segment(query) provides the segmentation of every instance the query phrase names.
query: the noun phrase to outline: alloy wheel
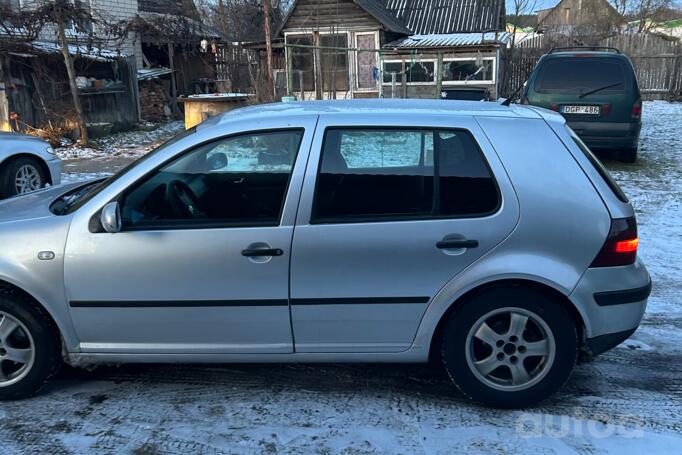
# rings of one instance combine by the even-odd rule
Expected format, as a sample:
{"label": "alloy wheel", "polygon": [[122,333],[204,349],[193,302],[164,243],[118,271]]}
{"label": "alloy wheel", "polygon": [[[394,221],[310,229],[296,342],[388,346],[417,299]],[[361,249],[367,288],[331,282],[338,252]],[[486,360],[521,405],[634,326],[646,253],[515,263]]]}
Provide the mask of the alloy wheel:
{"label": "alloy wheel", "polygon": [[545,377],[553,364],[556,353],[556,346],[554,336],[550,328],[540,316],[525,309],[513,307],[507,307],[494,310],[479,318],[469,331],[466,341],[466,358],[468,366],[477,379],[486,385],[495,389],[509,392],[522,390],[532,387]]}
{"label": "alloy wheel", "polygon": [[40,173],[38,169],[33,164],[23,164],[17,171],[15,175],[15,186],[17,194],[21,194],[40,189],[42,184]]}
{"label": "alloy wheel", "polygon": [[10,314],[0,311],[0,387],[5,387],[21,381],[30,371],[35,361],[35,344],[30,333],[24,324]]}

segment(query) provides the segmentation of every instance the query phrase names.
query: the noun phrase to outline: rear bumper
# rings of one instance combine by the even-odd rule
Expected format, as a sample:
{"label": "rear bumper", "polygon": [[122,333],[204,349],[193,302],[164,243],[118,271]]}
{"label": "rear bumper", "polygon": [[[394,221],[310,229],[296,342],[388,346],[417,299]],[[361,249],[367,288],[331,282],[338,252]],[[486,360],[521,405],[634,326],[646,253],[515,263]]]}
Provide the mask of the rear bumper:
{"label": "rear bumper", "polygon": [[617,346],[621,343],[629,338],[636,330],[636,328],[626,330],[626,331],[603,335],[585,340],[588,353],[587,359],[593,356],[595,356],[607,351]]}
{"label": "rear bumper", "polygon": [[641,122],[627,122],[625,123],[603,122],[567,121],[568,124],[576,133],[590,148],[595,149],[607,150],[636,148],[638,144],[641,127]]}
{"label": "rear bumper", "polygon": [[651,289],[651,280],[649,274],[641,260],[637,259],[634,265],[616,267],[588,268],[569,297],[580,313],[585,325],[585,335],[589,344],[595,344],[595,349],[608,346],[605,350],[615,346],[631,335],[640,323],[644,314]]}

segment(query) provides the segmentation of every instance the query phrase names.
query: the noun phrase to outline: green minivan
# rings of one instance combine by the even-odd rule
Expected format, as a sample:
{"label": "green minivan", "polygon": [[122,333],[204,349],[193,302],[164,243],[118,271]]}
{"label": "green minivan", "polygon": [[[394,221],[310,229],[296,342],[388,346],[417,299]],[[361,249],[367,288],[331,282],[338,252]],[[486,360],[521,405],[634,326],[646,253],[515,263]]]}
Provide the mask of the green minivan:
{"label": "green minivan", "polygon": [[615,48],[573,47],[569,48],[556,48],[541,57],[527,83],[520,103],[538,106],[560,112],[566,119],[568,124],[591,149],[615,152],[619,160],[632,163],[636,161],[641,124],[642,100],[634,70],[630,59]]}

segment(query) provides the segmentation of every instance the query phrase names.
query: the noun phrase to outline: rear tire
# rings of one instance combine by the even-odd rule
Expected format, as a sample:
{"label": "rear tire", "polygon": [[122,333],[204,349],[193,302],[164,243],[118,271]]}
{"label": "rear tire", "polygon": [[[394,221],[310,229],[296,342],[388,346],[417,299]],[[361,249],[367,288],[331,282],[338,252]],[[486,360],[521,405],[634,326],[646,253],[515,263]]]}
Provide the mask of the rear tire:
{"label": "rear tire", "polygon": [[635,148],[626,149],[620,152],[619,153],[618,157],[621,162],[628,163],[635,163],[637,159],[638,151],[638,147],[633,147]]}
{"label": "rear tire", "polygon": [[451,313],[446,323],[441,344],[441,355],[447,373],[458,388],[470,398],[488,406],[503,408],[521,408],[537,404],[558,390],[569,377],[576,363],[579,347],[577,331],[571,315],[562,305],[551,297],[533,289],[521,287],[496,287],[484,291],[470,298]]}
{"label": "rear tire", "polygon": [[0,400],[9,400],[29,397],[38,392],[57,371],[61,363],[61,345],[58,332],[53,322],[42,308],[38,307],[34,302],[15,293],[1,293],[0,298]]}
{"label": "rear tire", "polygon": [[11,160],[4,166],[0,175],[0,193],[3,198],[11,197],[15,195],[37,190],[45,186],[47,179],[42,165],[37,159],[29,157],[20,157]]}

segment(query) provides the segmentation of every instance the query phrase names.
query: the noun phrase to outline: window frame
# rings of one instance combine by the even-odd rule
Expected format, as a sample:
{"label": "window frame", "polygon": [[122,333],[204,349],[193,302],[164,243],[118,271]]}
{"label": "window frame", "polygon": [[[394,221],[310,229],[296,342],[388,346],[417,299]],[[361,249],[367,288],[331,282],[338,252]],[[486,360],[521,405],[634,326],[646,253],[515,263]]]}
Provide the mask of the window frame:
{"label": "window frame", "polygon": [[[436,85],[438,67],[438,63],[436,59],[423,59],[415,63],[433,63],[434,67],[433,80],[426,82],[415,82],[405,81],[406,85],[411,86],[425,86]],[[382,74],[381,81],[382,85],[387,86],[391,86],[392,82],[385,82],[383,78],[385,74],[390,74],[385,71],[385,63],[402,63],[402,69],[401,73],[405,73],[410,62],[404,59],[386,59],[382,61],[381,76]],[[402,86],[402,78],[396,77],[396,86]]]}
{"label": "window frame", "polygon": [[[471,85],[490,84],[494,84],[496,80],[497,62],[495,57],[482,57],[483,61],[487,60],[492,62],[492,79],[480,80],[454,81],[447,81],[442,77],[442,85]],[[440,68],[441,76],[444,69],[444,64],[449,62],[464,61],[471,61],[475,62],[477,58],[471,57],[457,57],[455,58],[444,58],[442,64]]]}
{"label": "window frame", "polygon": [[[135,226],[126,225],[121,217],[121,232],[150,231],[191,230],[203,229],[276,227],[281,226],[285,205],[290,190],[293,173],[299,157],[306,132],[305,127],[284,127],[282,128],[272,128],[260,130],[249,130],[232,133],[202,141],[175,155],[147,172],[111,199],[119,203],[119,210],[122,210],[127,196],[146,182],[161,169],[206,145],[241,136],[281,132],[300,132],[301,134],[297,151],[291,169],[280,208],[279,217],[276,221],[253,222],[249,221],[227,222],[223,220],[209,220],[199,219],[195,220],[171,221],[165,223],[153,225],[151,223]],[[99,218],[101,209],[94,214],[93,218]]]}
{"label": "window frame", "polygon": [[[309,217],[309,225],[349,224],[366,224],[390,222],[429,221],[436,220],[463,219],[478,219],[493,216],[501,210],[503,204],[501,191],[496,177],[486,155],[475,136],[470,130],[461,127],[415,126],[402,125],[398,126],[368,125],[364,126],[326,126],[322,132],[323,137],[319,154],[313,189],[313,194]],[[434,140],[433,172],[434,185],[432,200],[432,211],[429,215],[419,214],[391,215],[328,217],[320,217],[316,216],[318,197],[318,190],[328,130],[388,131],[392,130],[403,131],[424,131],[434,133],[439,131],[461,133],[469,135],[478,153],[490,175],[494,185],[497,198],[497,204],[491,211],[472,214],[449,215],[433,214],[437,207],[440,211],[439,185],[440,169],[440,149]]]}

